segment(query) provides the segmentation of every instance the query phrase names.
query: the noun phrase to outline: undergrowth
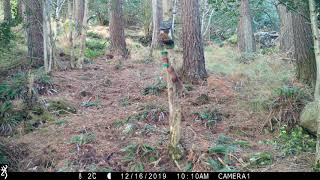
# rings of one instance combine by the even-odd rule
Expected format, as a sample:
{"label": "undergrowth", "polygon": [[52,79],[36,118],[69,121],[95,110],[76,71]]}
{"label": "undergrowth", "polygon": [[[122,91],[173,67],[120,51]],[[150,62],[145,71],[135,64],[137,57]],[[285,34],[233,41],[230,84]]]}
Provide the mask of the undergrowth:
{"label": "undergrowth", "polygon": [[122,157],[122,162],[128,164],[128,167],[129,165],[131,171],[134,171],[141,172],[145,171],[145,164],[149,164],[156,163],[156,162],[159,158],[159,154],[156,148],[146,143],[132,143],[127,146],[123,148],[120,150],[124,155],[123,159]]}
{"label": "undergrowth", "polygon": [[281,150],[282,153],[287,156],[293,155],[297,155],[303,152],[315,152],[316,146],[316,141],[315,137],[312,136],[301,127],[296,125],[293,129],[289,130],[288,131],[287,125],[284,125],[280,127],[280,132],[278,137],[272,140],[265,141],[266,144],[270,144]]}
{"label": "undergrowth", "polygon": [[25,132],[31,131],[35,128],[37,128],[40,124],[53,120],[52,116],[43,104],[39,103],[38,96],[40,94],[54,93],[55,92],[51,77],[39,70],[37,70],[30,73],[22,72],[13,75],[9,78],[0,84],[0,135],[9,135],[14,131],[14,127],[21,123],[21,122],[26,121],[25,126]]}
{"label": "undergrowth", "polygon": [[[303,109],[306,104],[312,100],[312,98],[311,93],[310,93],[304,89],[296,87],[297,86],[283,86],[279,88],[276,88],[273,92],[273,94],[267,102],[267,109],[269,112],[269,117],[270,125],[273,126],[273,124],[277,124],[278,129],[282,123],[286,124],[288,128],[292,128],[293,127],[297,124],[299,120],[299,116]],[[270,127],[272,131],[276,128]]]}
{"label": "undergrowth", "polygon": [[239,171],[237,167],[236,168],[235,160],[231,158],[230,154],[231,154],[235,153],[238,148],[237,144],[235,144],[235,141],[231,138],[223,134],[220,134],[214,145],[209,148],[208,151],[209,156],[207,162],[209,166],[213,171],[222,172],[235,172]]}
{"label": "undergrowth", "polygon": [[160,95],[162,91],[163,92],[167,87],[167,86],[166,82],[162,79],[158,78],[153,84],[147,86],[142,90],[142,94],[145,95]]}
{"label": "undergrowth", "polygon": [[138,113],[137,113],[130,115],[123,119],[116,120],[114,123],[115,126],[118,127],[122,126],[129,123],[133,123],[137,121],[144,121],[151,122],[155,123],[164,121],[168,116],[168,112],[164,107],[151,104],[147,104],[149,105],[142,106],[138,109]]}
{"label": "undergrowth", "polygon": [[205,125],[205,127],[212,128],[212,126],[216,125],[217,123],[221,121],[226,117],[229,115],[221,113],[219,109],[213,108],[207,108],[199,112],[195,112],[193,113],[195,122],[199,122]]}

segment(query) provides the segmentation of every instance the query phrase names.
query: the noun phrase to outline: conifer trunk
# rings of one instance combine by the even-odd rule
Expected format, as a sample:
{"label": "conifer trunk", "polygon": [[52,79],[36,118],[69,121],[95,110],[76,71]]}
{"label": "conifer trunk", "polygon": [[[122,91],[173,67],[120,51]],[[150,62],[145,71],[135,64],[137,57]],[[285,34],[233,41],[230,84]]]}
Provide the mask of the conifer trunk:
{"label": "conifer trunk", "polygon": [[238,42],[238,50],[239,48],[240,52],[247,53],[252,53],[256,51],[256,46],[255,42],[253,29],[252,24],[252,20],[250,12],[249,0],[241,0],[240,11],[240,15],[237,32]]}

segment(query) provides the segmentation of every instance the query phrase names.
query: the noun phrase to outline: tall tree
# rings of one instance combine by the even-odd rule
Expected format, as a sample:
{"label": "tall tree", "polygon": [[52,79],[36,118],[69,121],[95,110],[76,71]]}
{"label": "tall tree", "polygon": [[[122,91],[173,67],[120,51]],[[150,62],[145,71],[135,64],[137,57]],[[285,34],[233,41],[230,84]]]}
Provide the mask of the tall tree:
{"label": "tall tree", "polygon": [[[314,47],[316,59],[317,72],[317,76],[315,92],[315,99],[317,101],[315,102],[320,103],[320,37],[318,25],[318,14],[316,10],[316,5],[314,0],[309,0],[310,15],[312,28],[313,35]],[[317,140],[316,149],[315,166],[316,168],[320,168],[320,115],[317,119]],[[320,105],[318,104],[318,106],[320,109]]]}
{"label": "tall tree", "polygon": [[43,53],[44,55],[43,48],[43,37],[42,33],[43,31],[42,27],[43,17],[43,5],[42,0],[27,0],[29,1],[25,1],[27,26],[26,30],[27,32],[27,40],[28,52],[28,56],[32,61],[32,66],[37,67],[42,66],[43,64]]}
{"label": "tall tree", "polygon": [[313,46],[312,31],[310,23],[310,19],[308,19],[309,15],[309,9],[307,1],[303,1],[295,0],[296,5],[298,5],[296,10],[292,14],[292,24],[291,28],[293,29],[293,42],[294,50],[293,57],[296,63],[296,75],[299,80],[313,87],[315,86],[316,74],[316,66],[315,55],[313,51]]}
{"label": "tall tree", "polygon": [[84,62],[85,54],[85,48],[87,28],[87,21],[89,4],[89,0],[85,0],[83,10],[84,11],[82,19],[81,27],[80,42],[80,47],[79,58],[77,63],[77,67],[81,69]]}
{"label": "tall tree", "polygon": [[3,0],[3,4],[4,16],[4,21],[11,22],[12,20],[11,5],[10,0]]}
{"label": "tall tree", "polygon": [[154,48],[158,46],[160,42],[160,24],[162,20],[162,0],[152,0],[152,7],[153,25],[153,30],[152,39],[151,48]]}
{"label": "tall tree", "polygon": [[123,11],[122,7],[123,3],[123,0],[111,0],[110,3],[110,27],[109,25],[110,33],[111,45],[110,49],[113,54],[122,56],[123,57],[127,57],[128,53],[126,46],[124,30],[124,26]]}
{"label": "tall tree", "polygon": [[238,49],[242,52],[247,53],[251,53],[256,51],[256,46],[255,42],[253,29],[252,24],[252,17],[251,19],[250,9],[249,0],[241,0],[240,11],[240,16],[238,24],[237,34],[238,40]]}
{"label": "tall tree", "polygon": [[82,33],[84,32],[83,29],[85,5],[85,0],[73,0],[73,3],[69,2],[68,6],[69,12],[69,19],[71,26],[70,38],[71,52],[71,68],[82,68],[82,65],[83,57],[79,57],[83,55],[81,49],[85,47],[82,43],[83,38]]}
{"label": "tall tree", "polygon": [[199,82],[199,80],[204,79],[207,75],[205,64],[204,51],[203,46],[203,42],[201,32],[200,14],[199,5],[199,1],[181,0],[182,14],[182,22],[183,26],[182,30],[183,52],[183,59],[182,74],[184,79],[193,83]]}
{"label": "tall tree", "polygon": [[292,13],[286,6],[282,4],[278,4],[277,8],[280,19],[280,51],[287,54],[289,56],[287,57],[292,57],[294,50],[293,41],[293,37],[292,18]]}

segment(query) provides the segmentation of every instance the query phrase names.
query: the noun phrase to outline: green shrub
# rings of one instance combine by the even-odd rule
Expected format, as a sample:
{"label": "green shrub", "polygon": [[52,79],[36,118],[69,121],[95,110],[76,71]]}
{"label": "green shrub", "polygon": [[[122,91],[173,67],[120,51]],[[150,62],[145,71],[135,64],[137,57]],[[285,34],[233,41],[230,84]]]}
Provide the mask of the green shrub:
{"label": "green shrub", "polygon": [[159,78],[156,82],[152,84],[145,87],[142,92],[143,95],[160,95],[162,91],[163,92],[167,87],[167,85],[165,81]]}
{"label": "green shrub", "polygon": [[[233,153],[235,152],[237,148],[234,144],[234,143],[233,139],[221,133],[213,146],[209,147],[208,151],[209,157],[207,162],[210,168],[214,170],[214,171],[223,172],[236,172],[238,171],[236,167],[235,166],[235,162],[231,159],[230,158],[229,154]],[[224,163],[220,162],[222,158]]]}
{"label": "green shrub", "polygon": [[218,109],[214,108],[207,108],[200,112],[196,112],[192,114],[195,115],[195,121],[200,121],[200,122],[205,124],[206,127],[211,127],[220,121],[222,121],[225,117],[226,115],[220,112]]}
{"label": "green shrub", "polygon": [[[132,167],[131,170],[136,171],[142,171],[144,170],[144,166],[143,163],[147,163],[149,164],[157,160],[159,155],[157,149],[150,145],[145,143],[138,144],[136,143],[132,143],[120,150],[123,154],[124,152],[124,156],[122,160],[125,163],[127,163]],[[136,163],[139,162],[141,163]]]}
{"label": "green shrub", "polygon": [[97,33],[93,32],[94,31],[89,31],[88,33],[87,31],[87,35],[89,38],[98,39],[103,39],[103,37]]}
{"label": "green shrub", "polygon": [[95,140],[96,136],[94,133],[84,133],[82,134],[73,136],[71,139],[71,143],[74,144],[83,145],[93,142]]}
{"label": "green shrub", "polygon": [[12,76],[7,80],[0,84],[0,134],[4,135],[8,135],[12,132],[14,127],[26,119],[26,131],[28,132],[38,126],[37,124],[41,122],[49,121],[53,119],[52,115],[39,103],[37,98],[37,94],[42,94],[48,91],[53,89],[53,82],[50,76],[46,75],[41,70],[37,70],[33,72],[34,82],[31,87],[32,88],[30,93],[30,86],[29,77],[28,73],[22,72],[16,74]]}
{"label": "green shrub", "polygon": [[276,141],[277,143],[280,147],[285,155],[296,155],[302,152],[314,152],[316,147],[316,139],[308,134],[308,133],[299,126],[297,126],[290,131],[292,132],[287,131],[287,126],[283,125],[280,130],[280,134]]}
{"label": "green shrub", "polygon": [[47,106],[47,108],[49,111],[58,115],[67,114],[71,113],[75,114],[77,111],[75,107],[69,103],[65,101],[59,100],[55,101],[50,101]]}
{"label": "green shrub", "polygon": [[305,105],[312,100],[312,98],[311,93],[307,91],[304,89],[293,86],[283,86],[275,89],[271,98],[268,100],[267,105],[267,110],[271,112],[271,120],[273,119],[279,123],[281,120],[281,123],[285,123],[290,128],[294,127],[297,123],[299,118],[299,115],[302,111]]}
{"label": "green shrub", "polygon": [[100,56],[104,55],[107,46],[107,42],[101,40],[93,39],[87,39],[86,43],[85,56],[86,57],[90,59],[99,57]]}
{"label": "green shrub", "polygon": [[92,39],[88,39],[86,42],[86,48],[93,50],[104,50],[106,47],[106,42],[105,42],[98,40]]}
{"label": "green shrub", "polygon": [[237,39],[237,34],[235,34],[231,36],[227,41],[231,44],[236,45],[238,40]]}
{"label": "green shrub", "polygon": [[271,153],[267,152],[259,152],[254,154],[250,157],[249,162],[250,160],[250,165],[255,166],[262,166],[271,165],[273,161],[273,157]]}

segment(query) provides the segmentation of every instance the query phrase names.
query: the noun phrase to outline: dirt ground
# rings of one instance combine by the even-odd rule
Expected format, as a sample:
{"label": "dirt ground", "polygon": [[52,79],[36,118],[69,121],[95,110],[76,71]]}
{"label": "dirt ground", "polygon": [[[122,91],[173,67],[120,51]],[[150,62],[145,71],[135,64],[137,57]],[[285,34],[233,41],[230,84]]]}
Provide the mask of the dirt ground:
{"label": "dirt ground", "polygon": [[[69,102],[79,110],[76,114],[70,114],[56,118],[55,122],[47,122],[32,132],[26,134],[20,133],[6,139],[13,144],[24,144],[28,149],[26,157],[19,163],[19,170],[24,171],[83,171],[87,170],[106,171],[133,171],[136,164],[144,164],[144,171],[184,171],[188,163],[192,163],[192,171],[212,171],[207,162],[209,157],[208,148],[215,145],[217,138],[222,134],[231,138],[235,141],[249,141],[250,147],[243,148],[239,147],[235,152],[229,154],[230,163],[239,170],[248,171],[310,171],[312,160],[303,155],[293,158],[283,157],[271,146],[260,144],[259,141],[271,138],[272,135],[261,135],[263,117],[256,117],[237,104],[239,94],[234,89],[234,85],[231,80],[211,73],[207,83],[193,86],[193,90],[186,92],[184,96],[183,109],[182,136],[181,143],[185,152],[183,158],[178,162],[179,167],[169,158],[167,150],[168,138],[168,120],[166,112],[156,121],[148,119],[133,122],[135,130],[128,134],[123,132],[128,123],[119,126],[115,124],[118,120],[139,113],[142,107],[149,105],[161,106],[168,110],[166,90],[158,95],[142,95],[142,89],[155,82],[158,77],[164,76],[161,65],[160,60],[156,59],[148,64],[142,63],[138,57],[132,56],[119,65],[117,59],[109,60],[104,57],[95,60],[93,64],[88,64],[81,70],[63,71],[53,73],[54,83],[58,94],[42,96],[41,100],[58,99]],[[155,161],[149,162],[142,158],[137,156],[131,162],[124,161],[125,153],[121,150],[133,143],[140,145],[147,144],[156,149]],[[198,112],[206,108],[216,108],[223,118],[212,127],[206,127],[206,125],[195,120],[194,112]],[[257,152],[270,152],[274,155],[272,165],[256,168],[249,167],[246,163],[250,154]],[[85,133],[92,133],[96,136],[93,141],[81,145],[70,142],[73,137]],[[202,104],[197,102],[197,98],[202,94],[208,94],[209,101]],[[147,124],[156,127],[154,131],[147,133],[140,133]],[[82,103],[99,101],[99,106],[84,107]],[[124,98],[127,103],[125,106],[121,104]],[[220,162],[224,163],[223,158],[218,158]]]}

